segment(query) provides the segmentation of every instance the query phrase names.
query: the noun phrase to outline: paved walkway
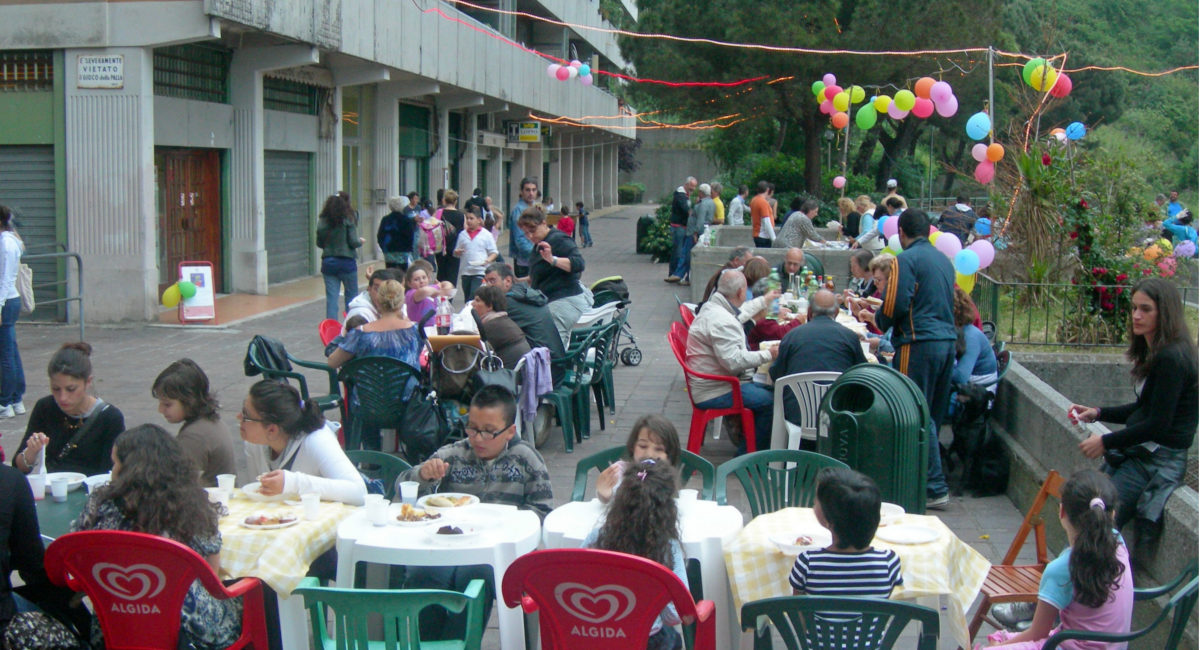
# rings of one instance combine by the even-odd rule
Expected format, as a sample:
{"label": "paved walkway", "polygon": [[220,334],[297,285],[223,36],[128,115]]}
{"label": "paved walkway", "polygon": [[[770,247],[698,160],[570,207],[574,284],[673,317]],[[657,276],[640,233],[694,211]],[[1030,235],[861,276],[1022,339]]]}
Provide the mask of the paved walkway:
{"label": "paved walkway", "polygon": [[[279,308],[271,301],[263,301],[264,314],[209,328],[135,324],[115,326],[87,325],[87,339],[94,347],[95,393],[122,409],[129,426],[144,423],[165,424],[149,391],[155,376],[172,360],[190,356],[206,370],[224,406],[225,424],[236,427],[234,416],[254,379],[243,376],[242,362],[249,339],[259,332],[281,340],[293,355],[311,360],[323,358],[316,328],[324,313],[322,283],[319,276],[271,289],[290,298],[306,294],[312,298]],[[673,285],[664,283],[665,265],[651,263],[648,256],[634,254],[636,218],[653,211],[653,206],[624,206],[597,211],[591,218],[595,247],[582,250],[587,263],[585,283],[611,275],[622,275],[630,289],[632,303],[629,321],[644,357],[638,367],[618,365],[615,374],[617,415],[605,414],[605,431],[593,420],[592,438],[577,446],[574,454],[565,454],[561,435],[554,432],[542,451],[549,466],[557,503],[568,501],[577,458],[623,443],[635,419],[646,413],[661,413],[672,420],[682,435],[687,433],[691,411],[681,373],[664,337],[670,323],[678,317]],[[993,562],[999,561],[1020,524],[1021,515],[1005,496],[982,499],[955,499],[947,509],[938,514],[955,533]],[[74,340],[78,331],[76,326],[18,323],[17,334],[27,376],[27,407],[50,392],[44,370],[52,353],[64,342]],[[0,440],[9,459],[23,435],[28,416],[0,421]],[[734,447],[725,437],[706,441],[701,453],[716,465],[733,457]],[[745,506],[740,491],[731,490],[731,503]],[[489,631],[484,647],[497,647],[493,629]],[[323,379],[310,373],[313,390],[320,390]]]}

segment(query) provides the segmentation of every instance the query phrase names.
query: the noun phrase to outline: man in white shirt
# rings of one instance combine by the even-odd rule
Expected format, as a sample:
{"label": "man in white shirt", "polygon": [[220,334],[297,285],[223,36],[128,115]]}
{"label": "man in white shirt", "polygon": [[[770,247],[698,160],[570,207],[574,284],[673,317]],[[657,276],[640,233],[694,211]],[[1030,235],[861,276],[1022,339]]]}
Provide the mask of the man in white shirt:
{"label": "man in white shirt", "polygon": [[738,194],[731,201],[728,207],[725,224],[729,225],[747,225],[745,221],[747,208],[745,199],[748,195],[748,187],[741,184],[738,188]]}

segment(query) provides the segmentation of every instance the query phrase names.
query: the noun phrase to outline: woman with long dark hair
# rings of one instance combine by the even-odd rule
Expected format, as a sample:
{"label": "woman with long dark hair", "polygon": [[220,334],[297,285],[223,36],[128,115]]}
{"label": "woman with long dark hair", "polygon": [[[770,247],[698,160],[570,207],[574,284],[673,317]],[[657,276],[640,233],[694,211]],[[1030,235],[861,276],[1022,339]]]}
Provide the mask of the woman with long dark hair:
{"label": "woman with long dark hair", "polygon": [[1159,522],[1168,497],[1184,478],[1187,462],[1187,452],[1195,435],[1200,414],[1198,409],[1197,356],[1194,334],[1189,331],[1179,291],[1169,281],[1159,278],[1141,280],[1132,290],[1131,341],[1126,357],[1134,364],[1131,371],[1137,400],[1120,406],[1092,407],[1072,403],[1067,415],[1072,422],[1102,421],[1126,425],[1122,429],[1102,435],[1093,433],[1078,446],[1087,458],[1105,457],[1104,471],[1111,475],[1120,497],[1115,521],[1118,529],[1136,517],[1140,534],[1138,544],[1157,536]]}
{"label": "woman with long dark hair", "polygon": [[20,267],[20,260],[25,247],[15,230],[13,210],[0,204],[0,419],[13,417],[27,412],[22,401],[25,390],[25,378],[16,339],[15,326],[20,313],[21,301],[16,285]]}
{"label": "woman with long dark hair", "polygon": [[324,278],[326,299],[326,318],[338,320],[338,298],[339,286],[343,287],[346,311],[349,311],[349,302],[358,294],[356,251],[366,241],[358,235],[356,216],[350,202],[338,193],[328,197],[319,215],[316,236],[317,246],[322,249],[322,259],[321,272]]}

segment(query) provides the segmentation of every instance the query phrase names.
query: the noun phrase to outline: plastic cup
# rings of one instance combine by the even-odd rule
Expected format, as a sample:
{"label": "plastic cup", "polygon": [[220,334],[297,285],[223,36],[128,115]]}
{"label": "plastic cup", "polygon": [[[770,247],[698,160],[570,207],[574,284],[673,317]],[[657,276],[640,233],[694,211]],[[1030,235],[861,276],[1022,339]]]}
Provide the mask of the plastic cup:
{"label": "plastic cup", "polygon": [[404,481],[399,484],[402,503],[406,503],[414,506],[418,498],[419,482],[413,481]]}
{"label": "plastic cup", "polygon": [[26,476],[35,500],[40,500],[44,499],[46,486],[45,481],[45,475],[38,473],[32,473]]}
{"label": "plastic cup", "polygon": [[235,489],[236,474],[220,474],[216,476],[217,488],[231,492]]}
{"label": "plastic cup", "polygon": [[307,493],[300,495],[305,520],[315,520],[319,518],[320,514],[320,495],[316,493]]}
{"label": "plastic cup", "polygon": [[69,479],[63,477],[59,477],[51,480],[51,489],[52,497],[55,502],[66,502],[69,486]]}
{"label": "plastic cup", "polygon": [[699,491],[695,489],[681,489],[679,492],[679,501],[687,503],[695,503],[698,499]]}
{"label": "plastic cup", "polygon": [[382,526],[388,524],[388,502],[383,499],[381,495],[367,495],[370,496],[375,496],[380,498],[369,500],[366,504],[367,516],[369,521],[376,526]]}
{"label": "plastic cup", "polygon": [[210,502],[219,504],[223,506],[228,507],[231,497],[231,490],[225,490],[219,487],[206,487],[205,490],[207,493]]}

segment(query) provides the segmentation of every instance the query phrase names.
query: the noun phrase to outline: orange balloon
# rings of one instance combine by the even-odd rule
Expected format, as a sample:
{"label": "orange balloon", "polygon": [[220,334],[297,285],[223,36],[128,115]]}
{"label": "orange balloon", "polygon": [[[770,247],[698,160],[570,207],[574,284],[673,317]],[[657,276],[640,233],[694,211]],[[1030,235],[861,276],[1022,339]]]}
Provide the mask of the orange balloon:
{"label": "orange balloon", "polygon": [[935,81],[932,77],[923,77],[917,81],[914,88],[914,92],[917,97],[929,99],[930,97],[930,91]]}
{"label": "orange balloon", "polygon": [[1059,127],[1051,130],[1049,134],[1053,136],[1058,134],[1061,133],[1065,134],[1065,129]]}
{"label": "orange balloon", "polygon": [[848,125],[849,117],[846,112],[836,112],[832,117],[832,125],[837,129],[843,129]]}
{"label": "orange balloon", "polygon": [[993,143],[987,147],[986,156],[988,160],[994,163],[999,161],[1004,157],[1005,151],[1003,146],[998,143]]}

